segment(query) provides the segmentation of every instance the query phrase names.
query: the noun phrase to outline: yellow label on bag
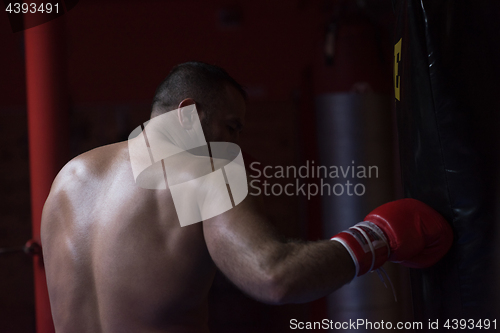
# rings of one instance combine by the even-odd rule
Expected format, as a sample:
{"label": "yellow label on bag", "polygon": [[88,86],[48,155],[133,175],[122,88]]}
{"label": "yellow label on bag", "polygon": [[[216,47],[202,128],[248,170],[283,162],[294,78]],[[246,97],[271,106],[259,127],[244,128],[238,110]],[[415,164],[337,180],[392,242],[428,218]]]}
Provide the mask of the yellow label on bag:
{"label": "yellow label on bag", "polygon": [[400,98],[401,77],[399,74],[399,64],[401,60],[401,50],[402,38],[395,44],[394,51],[394,81],[395,97],[399,102]]}

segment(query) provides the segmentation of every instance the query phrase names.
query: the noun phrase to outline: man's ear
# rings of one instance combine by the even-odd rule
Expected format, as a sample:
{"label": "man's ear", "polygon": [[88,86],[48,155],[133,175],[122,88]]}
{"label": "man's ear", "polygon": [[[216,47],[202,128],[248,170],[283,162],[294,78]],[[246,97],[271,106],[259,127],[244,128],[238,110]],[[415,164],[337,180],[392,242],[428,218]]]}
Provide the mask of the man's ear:
{"label": "man's ear", "polygon": [[179,104],[177,112],[178,119],[182,127],[187,130],[191,129],[194,121],[194,114],[197,110],[193,107],[186,107],[195,104],[195,101],[191,98],[187,98],[182,101]]}

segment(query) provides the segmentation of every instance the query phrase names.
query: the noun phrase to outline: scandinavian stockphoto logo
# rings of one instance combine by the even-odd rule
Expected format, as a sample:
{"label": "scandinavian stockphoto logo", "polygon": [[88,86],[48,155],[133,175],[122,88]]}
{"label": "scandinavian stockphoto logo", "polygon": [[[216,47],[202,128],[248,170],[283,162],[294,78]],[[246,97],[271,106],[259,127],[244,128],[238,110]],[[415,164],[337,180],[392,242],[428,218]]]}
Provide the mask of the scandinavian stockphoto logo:
{"label": "scandinavian stockphoto logo", "polygon": [[[361,182],[364,180],[379,177],[378,166],[372,165],[373,166],[356,165],[354,159],[351,165],[315,165],[315,160],[307,162],[303,165],[298,167],[294,166],[269,166],[262,167],[259,162],[254,162],[250,164],[250,180],[249,184],[251,188],[250,195],[278,196],[282,195],[291,196],[301,196],[305,197],[309,200],[316,195],[341,196],[363,196],[366,192],[366,186]],[[278,183],[273,183],[270,179],[283,180]]]}
{"label": "scandinavian stockphoto logo", "polygon": [[181,226],[193,224],[224,213],[242,202],[248,193],[248,187],[242,152],[238,145],[227,142],[206,142],[195,105],[192,105],[174,110],[153,118],[135,129],[130,135],[128,141],[130,160],[135,181],[138,186],[147,189],[170,189]]}

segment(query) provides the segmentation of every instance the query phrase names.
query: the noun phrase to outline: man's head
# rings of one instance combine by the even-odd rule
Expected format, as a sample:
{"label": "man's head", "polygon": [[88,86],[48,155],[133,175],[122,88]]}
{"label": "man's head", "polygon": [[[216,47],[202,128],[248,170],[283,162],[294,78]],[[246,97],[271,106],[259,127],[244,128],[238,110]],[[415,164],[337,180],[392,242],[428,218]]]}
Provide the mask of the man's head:
{"label": "man's head", "polygon": [[[242,87],[223,69],[217,66],[199,62],[187,62],[174,67],[167,77],[157,88],[153,102],[151,117],[157,116],[169,111],[177,109],[195,103],[207,141],[225,141],[236,142],[243,123],[245,107],[246,94]],[[182,114],[179,110],[179,120],[182,126],[184,118],[189,116]]]}

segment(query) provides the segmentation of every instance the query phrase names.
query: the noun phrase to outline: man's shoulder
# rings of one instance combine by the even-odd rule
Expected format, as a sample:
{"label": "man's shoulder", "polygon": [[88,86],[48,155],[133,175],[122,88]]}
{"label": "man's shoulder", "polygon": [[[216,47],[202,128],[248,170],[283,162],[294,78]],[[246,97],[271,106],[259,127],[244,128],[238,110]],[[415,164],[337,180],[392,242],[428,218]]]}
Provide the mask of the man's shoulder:
{"label": "man's shoulder", "polygon": [[121,162],[128,158],[126,142],[121,142],[112,144],[95,148],[79,155],[69,161],[60,171],[56,177],[52,186],[51,192],[56,192],[61,189],[66,189],[77,186],[97,180],[105,176],[109,171],[113,164]]}

